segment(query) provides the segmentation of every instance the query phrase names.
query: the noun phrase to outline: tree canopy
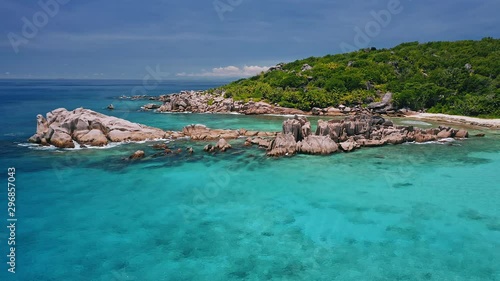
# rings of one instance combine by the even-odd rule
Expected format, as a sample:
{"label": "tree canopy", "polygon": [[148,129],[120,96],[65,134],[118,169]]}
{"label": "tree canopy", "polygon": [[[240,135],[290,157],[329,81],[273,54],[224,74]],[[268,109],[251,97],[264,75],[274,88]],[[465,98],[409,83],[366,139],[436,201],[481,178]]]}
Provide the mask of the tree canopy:
{"label": "tree canopy", "polygon": [[412,42],[402,44],[390,49],[379,49],[371,48],[349,53],[308,58],[284,64],[278,68],[247,79],[242,79],[216,89],[225,91],[227,96],[231,96],[236,100],[263,100],[283,106],[309,110],[314,107],[337,106],[341,104],[348,106],[363,105],[380,99],[383,93],[390,91],[394,93],[394,104],[400,108],[408,108],[430,112],[486,117],[500,117],[500,39],[485,38],[479,41],[435,42],[424,43]]}

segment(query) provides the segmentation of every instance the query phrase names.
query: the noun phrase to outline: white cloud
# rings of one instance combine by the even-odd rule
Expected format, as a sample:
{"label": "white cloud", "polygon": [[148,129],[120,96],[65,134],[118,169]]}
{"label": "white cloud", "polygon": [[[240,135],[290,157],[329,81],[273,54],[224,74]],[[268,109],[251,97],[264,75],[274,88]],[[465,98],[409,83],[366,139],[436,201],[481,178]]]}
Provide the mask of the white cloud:
{"label": "white cloud", "polygon": [[210,71],[207,71],[199,73],[187,73],[183,72],[181,73],[177,73],[177,76],[186,77],[248,77],[253,76],[259,74],[264,71],[266,71],[270,68],[267,66],[246,66],[246,65],[240,68],[235,66],[228,66],[224,67],[214,68]]}

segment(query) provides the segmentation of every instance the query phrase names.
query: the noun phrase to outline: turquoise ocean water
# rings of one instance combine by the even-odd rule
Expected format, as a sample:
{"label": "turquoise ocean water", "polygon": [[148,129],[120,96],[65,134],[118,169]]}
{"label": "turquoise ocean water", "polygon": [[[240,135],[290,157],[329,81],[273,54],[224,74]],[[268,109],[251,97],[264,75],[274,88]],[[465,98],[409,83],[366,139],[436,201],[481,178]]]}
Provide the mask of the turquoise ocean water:
{"label": "turquoise ocean water", "polygon": [[[120,145],[106,149],[60,150],[41,150],[26,146],[26,140],[36,129],[36,115],[60,107],[72,109],[80,106],[168,130],[179,130],[187,124],[201,123],[213,128],[280,130],[283,117],[262,116],[165,114],[137,111],[145,101],[123,101],[116,98],[130,93],[141,81],[4,81],[0,82],[2,125],[0,129],[1,179],[7,186],[7,167],[16,167],[16,208],[16,275],[7,272],[7,189],[0,190],[0,230],[0,280],[97,280],[116,281],[139,280],[459,280],[500,280],[500,131],[473,130],[486,133],[486,137],[457,141],[452,145],[434,144],[409,144],[360,150],[353,153],[273,159],[264,156],[264,151],[257,148],[244,148],[241,140],[232,142],[234,148],[226,153],[212,155],[202,152],[203,143],[171,142],[170,147],[177,148],[195,147],[194,156],[185,153],[153,158],[152,143]],[[152,94],[175,92],[185,89],[206,89],[219,84],[203,82],[162,83]],[[142,148],[149,157],[133,163],[121,159]],[[117,108],[112,113],[104,109],[111,102]],[[421,123],[423,127],[438,125]]]}

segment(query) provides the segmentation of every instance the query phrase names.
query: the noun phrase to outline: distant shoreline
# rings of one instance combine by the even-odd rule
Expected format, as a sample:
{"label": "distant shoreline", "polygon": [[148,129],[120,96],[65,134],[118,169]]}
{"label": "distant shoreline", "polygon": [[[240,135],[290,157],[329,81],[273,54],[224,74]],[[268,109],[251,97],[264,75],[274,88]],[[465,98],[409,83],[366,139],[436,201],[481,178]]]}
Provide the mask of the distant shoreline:
{"label": "distant shoreline", "polygon": [[[358,106],[352,108],[344,106],[323,108],[314,108],[310,111],[303,111],[295,108],[278,106],[262,101],[254,102],[236,101],[231,98],[225,98],[224,95],[214,95],[205,91],[182,91],[180,93],[156,96],[142,96],[120,97],[135,100],[162,101],[162,105],[152,103],[142,106],[142,110],[152,110],[162,113],[200,113],[223,114],[263,115],[286,116],[292,116],[296,115],[301,116],[322,117],[326,118],[348,116],[365,112],[371,114],[377,113],[390,118],[395,117],[435,121],[472,126],[494,129],[500,129],[500,119],[485,119],[473,117],[456,115],[427,113],[420,113],[413,111],[404,112],[393,109],[390,101],[393,94],[387,93],[382,102],[374,103],[366,108]],[[389,107],[393,113],[385,110]]]}

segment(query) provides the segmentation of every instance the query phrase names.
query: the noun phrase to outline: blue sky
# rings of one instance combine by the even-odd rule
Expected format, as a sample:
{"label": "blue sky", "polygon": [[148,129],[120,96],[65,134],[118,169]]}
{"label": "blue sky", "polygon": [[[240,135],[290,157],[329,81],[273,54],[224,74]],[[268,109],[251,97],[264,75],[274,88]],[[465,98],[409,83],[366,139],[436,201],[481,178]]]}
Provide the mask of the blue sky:
{"label": "blue sky", "polygon": [[[500,38],[500,0],[456,0],[452,1],[408,0],[352,0],[348,1],[316,0],[194,0],[172,1],[150,0],[137,1],[129,0],[84,1],[70,0],[40,0],[44,3],[52,3],[49,15],[37,1],[15,0],[0,0],[0,78],[105,78],[141,79],[148,74],[147,68],[160,71],[167,78],[217,78],[250,75],[277,63],[312,56],[340,53],[342,42],[355,47],[374,46],[378,48],[389,47],[408,41],[421,41],[479,39],[489,36]],[[391,18],[386,25],[373,26],[373,12],[377,13],[388,10]],[[362,44],[355,44],[357,30],[365,30],[368,26],[372,32]],[[387,6],[399,3],[398,13],[391,13]],[[32,23],[36,31],[28,29]]]}

